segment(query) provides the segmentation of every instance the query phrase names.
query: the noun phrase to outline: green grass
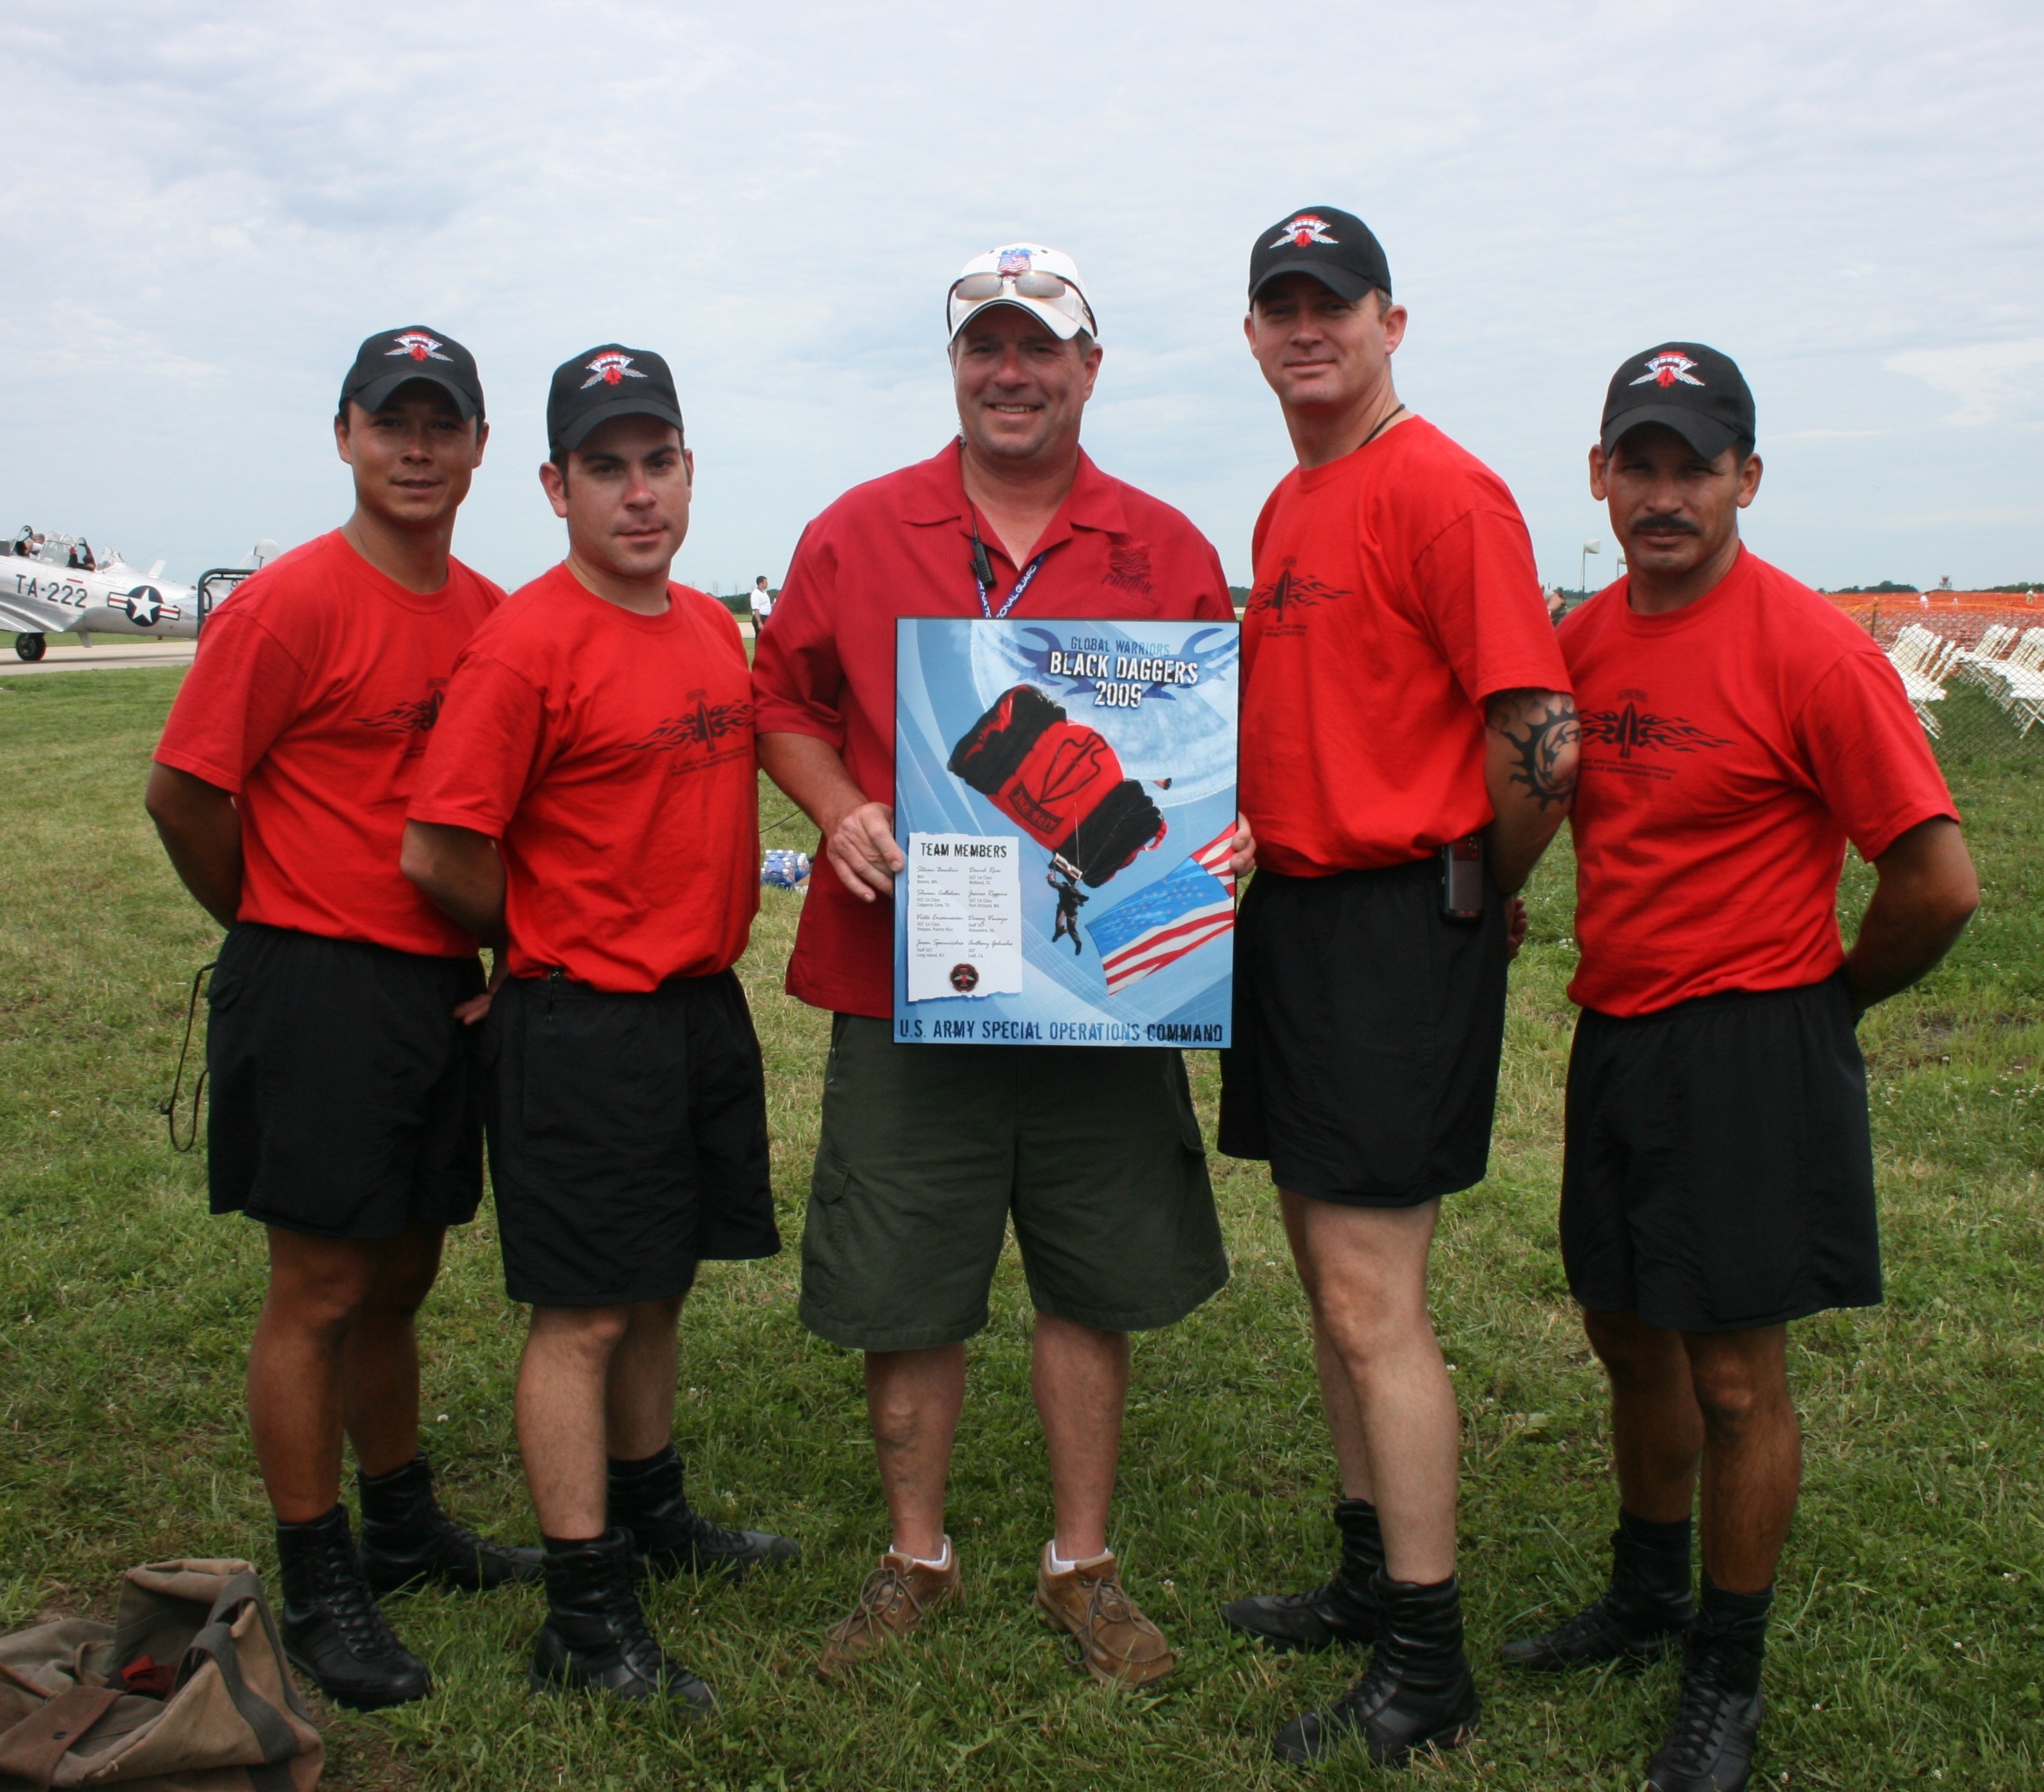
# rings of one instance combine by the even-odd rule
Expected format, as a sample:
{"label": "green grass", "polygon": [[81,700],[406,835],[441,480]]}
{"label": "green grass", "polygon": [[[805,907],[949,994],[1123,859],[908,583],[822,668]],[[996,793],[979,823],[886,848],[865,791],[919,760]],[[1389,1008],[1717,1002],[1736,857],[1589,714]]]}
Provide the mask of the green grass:
{"label": "green grass", "polygon": [[[538,1595],[413,1596],[392,1614],[437,1675],[436,1697],[394,1714],[328,1718],[333,1786],[447,1789],[887,1788],[1632,1787],[1670,1708],[1673,1674],[1512,1680],[1493,1664],[1500,1641],[1596,1591],[1612,1514],[1602,1388],[1565,1294],[1554,1229],[1572,947],[1566,852],[1556,852],[1534,889],[1535,929],[1516,976],[1492,1179],[1447,1204],[1436,1304],[1466,1418],[1465,1577],[1486,1719],[1472,1749],[1398,1782],[1350,1759],[1303,1778],[1270,1763],[1270,1733],[1356,1671],[1344,1657],[1273,1660],[1229,1642],[1215,1613],[1224,1598],[1318,1578],[1329,1553],[1328,1475],[1297,1293],[1263,1176],[1252,1166],[1214,1160],[1235,1279],[1183,1326],[1139,1339],[1116,1532],[1134,1590],[1181,1651],[1183,1671],[1159,1698],[1110,1694],[1073,1675],[1028,1607],[1033,1560],[1051,1523],[1042,1449],[1028,1399],[1025,1298],[1011,1261],[974,1362],[951,1508],[968,1589],[960,1607],[848,1691],[826,1691],[809,1671],[820,1640],[886,1541],[855,1359],[807,1337],[794,1317],[795,1257],[710,1270],[687,1311],[678,1437],[706,1509],[793,1533],[808,1552],[797,1573],[740,1589],[669,1586],[651,1603],[663,1633],[720,1691],[721,1714],[702,1725],[594,1702],[534,1703],[521,1679]],[[1985,909],[1944,971],[1867,1021],[1889,1280],[1888,1305],[1795,1327],[1792,1371],[1808,1427],[1808,1489],[1780,1581],[1761,1772],[1769,1786],[2021,1788],[2044,1783],[2037,1660],[2044,1641],[2039,1161],[2044,1159],[2044,774],[2012,756],[1955,768],[1988,888]],[[138,671],[0,681],[0,1628],[56,1610],[106,1611],[121,1567],[173,1554],[274,1556],[240,1409],[242,1353],[263,1287],[257,1229],[205,1214],[201,1157],[171,1155],[154,1107],[167,1086],[191,972],[217,942],[167,869],[138,804],[144,765],[179,673]],[[489,1214],[455,1240],[425,1320],[429,1443],[455,1506],[504,1535],[534,1536],[516,1466],[509,1402],[520,1323],[503,1301]],[[784,1234],[798,1238],[826,1023],[778,992],[801,898],[770,890],[744,972],[766,1046]],[[1194,1054],[1194,1083],[1211,1123],[1215,1060]]]}

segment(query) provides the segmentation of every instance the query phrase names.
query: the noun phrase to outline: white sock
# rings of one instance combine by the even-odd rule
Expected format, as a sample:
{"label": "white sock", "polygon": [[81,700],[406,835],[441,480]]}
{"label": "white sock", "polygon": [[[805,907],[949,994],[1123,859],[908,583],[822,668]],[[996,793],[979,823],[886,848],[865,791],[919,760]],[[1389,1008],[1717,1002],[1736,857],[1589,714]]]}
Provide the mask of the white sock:
{"label": "white sock", "polygon": [[951,1540],[947,1535],[943,1539],[943,1548],[939,1556],[934,1559],[917,1558],[901,1549],[897,1544],[890,1545],[892,1552],[906,1556],[914,1564],[941,1571],[949,1568],[952,1556]]}
{"label": "white sock", "polygon": [[1048,1546],[1048,1563],[1051,1572],[1062,1575],[1073,1572],[1078,1564],[1078,1558],[1070,1561],[1064,1559],[1058,1553],[1057,1540],[1054,1536]]}

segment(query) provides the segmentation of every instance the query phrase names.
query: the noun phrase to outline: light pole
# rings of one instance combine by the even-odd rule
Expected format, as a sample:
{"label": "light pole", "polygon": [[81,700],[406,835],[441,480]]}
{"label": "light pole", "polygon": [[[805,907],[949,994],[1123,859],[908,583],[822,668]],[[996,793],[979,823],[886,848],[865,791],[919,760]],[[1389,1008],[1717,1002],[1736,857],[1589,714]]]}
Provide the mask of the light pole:
{"label": "light pole", "polygon": [[1601,539],[1587,541],[1583,546],[1581,552],[1582,555],[1579,575],[1579,587],[1587,597],[1587,557],[1594,554],[1601,554]]}

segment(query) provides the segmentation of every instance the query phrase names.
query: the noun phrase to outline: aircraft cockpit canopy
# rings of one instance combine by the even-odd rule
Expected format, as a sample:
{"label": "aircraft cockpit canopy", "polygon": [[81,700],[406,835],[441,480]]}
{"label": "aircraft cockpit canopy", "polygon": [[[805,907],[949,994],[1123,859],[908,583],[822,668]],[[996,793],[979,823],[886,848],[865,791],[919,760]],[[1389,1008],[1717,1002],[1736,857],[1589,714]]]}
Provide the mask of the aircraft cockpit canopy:
{"label": "aircraft cockpit canopy", "polygon": [[94,570],[102,566],[113,564],[118,558],[117,552],[95,553],[84,537],[59,533],[44,534],[25,524],[17,534],[13,551],[15,554],[69,570]]}

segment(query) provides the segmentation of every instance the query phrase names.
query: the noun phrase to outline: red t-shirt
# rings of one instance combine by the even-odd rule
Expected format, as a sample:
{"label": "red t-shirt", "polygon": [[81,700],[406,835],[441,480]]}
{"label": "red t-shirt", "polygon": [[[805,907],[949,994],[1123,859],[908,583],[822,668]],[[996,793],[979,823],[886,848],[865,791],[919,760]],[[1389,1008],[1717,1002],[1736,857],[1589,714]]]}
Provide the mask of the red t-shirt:
{"label": "red t-shirt", "polygon": [[460,656],[409,814],[416,821],[464,827],[498,839],[505,869],[509,970],[521,977],[559,969],[575,980],[609,992],[649,992],[673,976],[706,976],[728,969],[743,952],[759,902],[758,808],[752,703],[742,639],[731,612],[705,593],[674,583],[663,614],[642,616],[596,596],[561,565],[513,593]]}
{"label": "red t-shirt", "polygon": [[1674,612],[1646,616],[1631,611],[1623,579],[1573,612],[1559,629],[1581,720],[1581,776],[1571,821],[1578,865],[1577,931],[1582,956],[1569,994],[1580,1005],[1623,1017],[1722,991],[1790,988],[1823,980],[1844,961],[1835,903],[1848,838],[1870,861],[1920,822],[1958,813],[1898,675],[1872,639],[1818,595],[1743,550],[1730,573],[1707,595]]}
{"label": "red t-shirt", "polygon": [[[949,444],[934,458],[851,489],[807,528],[755,658],[754,681],[759,729],[820,737],[840,751],[851,777],[870,800],[893,804],[896,620],[902,616],[974,617],[982,614],[971,564],[968,514],[957,447]],[[1109,620],[1234,620],[1225,578],[1216,551],[1182,513],[1102,472],[1083,453],[1071,493],[1034,551],[1041,566],[1010,616]],[[883,1019],[892,1014],[893,915],[887,900],[862,904],[845,889],[820,846],[786,979],[789,992],[814,1007]],[[986,539],[996,577],[989,604],[997,612],[1020,575],[995,540]]]}
{"label": "red t-shirt", "polygon": [[1258,863],[1288,875],[1314,876],[1410,862],[1486,825],[1494,816],[1485,782],[1485,698],[1504,689],[1568,690],[1566,672],[1544,608],[1528,534],[1508,489],[1493,473],[1424,420],[1412,419],[1335,462],[1289,473],[1266,504],[1254,533],[1254,589],[1244,622],[1241,771],[1242,806],[1257,839]]}
{"label": "red t-shirt", "polygon": [[239,814],[244,859],[238,919],[339,939],[363,941],[425,956],[471,957],[476,943],[436,909],[399,872],[400,844],[407,804],[455,660],[471,635],[504,599],[501,589],[452,560],[442,589],[424,596],[399,585],[368,564],[336,531],[297,548],[252,574],[211,619],[168,718],[155,759],[232,793]]}

